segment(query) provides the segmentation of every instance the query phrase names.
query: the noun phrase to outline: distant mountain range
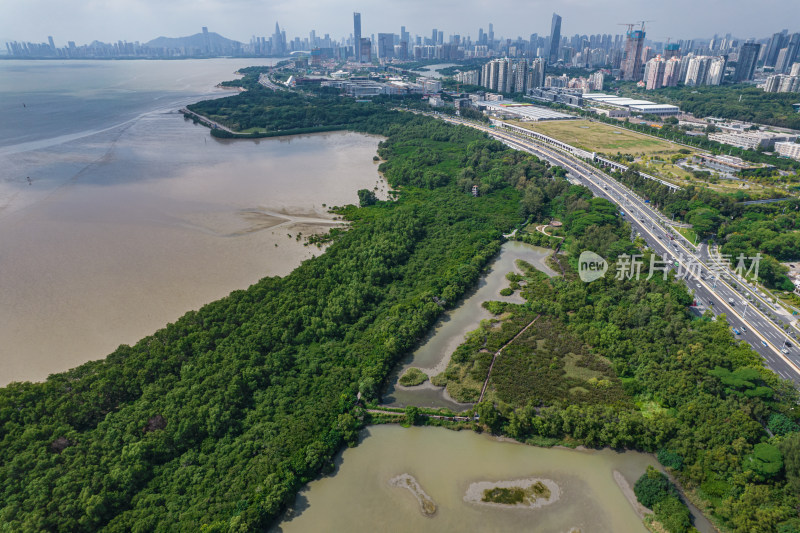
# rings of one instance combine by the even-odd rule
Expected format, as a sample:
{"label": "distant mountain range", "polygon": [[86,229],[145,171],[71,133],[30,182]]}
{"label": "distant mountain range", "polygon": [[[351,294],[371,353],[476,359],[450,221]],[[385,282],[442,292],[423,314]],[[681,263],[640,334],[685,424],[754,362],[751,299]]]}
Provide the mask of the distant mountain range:
{"label": "distant mountain range", "polygon": [[223,54],[232,52],[239,49],[242,45],[240,42],[228,39],[214,32],[198,33],[190,36],[173,38],[165,37],[159,37],[144,44],[144,46],[155,48],[160,48],[177,49],[184,48],[188,50],[194,49],[203,52],[218,54]]}

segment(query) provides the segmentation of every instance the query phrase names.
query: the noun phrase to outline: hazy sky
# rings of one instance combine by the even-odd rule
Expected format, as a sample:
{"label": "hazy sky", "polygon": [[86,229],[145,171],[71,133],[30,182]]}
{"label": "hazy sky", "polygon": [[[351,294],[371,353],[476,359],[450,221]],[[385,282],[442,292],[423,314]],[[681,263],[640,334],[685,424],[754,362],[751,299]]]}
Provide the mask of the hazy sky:
{"label": "hazy sky", "polygon": [[314,28],[320,36],[327,32],[336,39],[352,33],[352,11],[362,12],[362,35],[384,32],[398,33],[402,24],[413,34],[429,35],[434,27],[446,32],[477,37],[478,28],[493,23],[496,37],[529,37],[530,33],[548,34],[553,10],[563,16],[562,35],[602,33],[620,34],[625,29],[617,24],[649,19],[647,34],[652,40],[691,38],[730,33],[742,38],[766,36],[785,28],[800,32],[800,2],[796,0],[563,0],[546,2],[541,0],[359,0],[352,4],[338,0],[1,0],[0,5],[0,39],[44,42],[52,34],[58,47],[71,40],[83,45],[96,39],[102,41],[147,41],[158,36],[182,36],[198,33],[202,25],[229,38],[247,42],[252,35],[271,35],[277,20],[290,37],[305,36]]}

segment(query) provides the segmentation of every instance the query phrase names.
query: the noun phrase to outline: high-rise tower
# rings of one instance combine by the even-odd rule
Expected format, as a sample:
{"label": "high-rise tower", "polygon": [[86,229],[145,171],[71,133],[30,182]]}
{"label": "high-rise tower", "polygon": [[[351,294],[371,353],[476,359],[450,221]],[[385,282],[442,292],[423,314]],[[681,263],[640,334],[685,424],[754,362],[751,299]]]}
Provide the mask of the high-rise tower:
{"label": "high-rise tower", "polygon": [[788,73],[790,70],[793,63],[797,61],[798,53],[800,49],[800,33],[794,33],[789,39],[785,48],[781,49],[778,55],[778,59],[775,65],[775,72],[780,73]]}
{"label": "high-rise tower", "polygon": [[642,52],[645,35],[644,30],[634,30],[631,28],[628,32],[623,56],[621,64],[621,69],[622,79],[628,81],[640,81],[642,78]]}
{"label": "high-rise tower", "polygon": [[559,49],[561,37],[561,22],[562,18],[557,14],[553,13],[551,28],[549,58],[549,63],[554,64],[558,61],[559,55]]}
{"label": "high-rise tower", "polygon": [[278,55],[285,53],[284,45],[284,41],[282,33],[279,27],[279,25],[277,21],[275,27],[275,32],[273,36],[273,54]]}
{"label": "high-rise tower", "polygon": [[757,43],[746,43],[741,46],[739,52],[737,62],[733,76],[733,80],[737,82],[747,81],[753,79],[755,69],[760,50],[761,45]]}
{"label": "high-rise tower", "polygon": [[528,80],[526,84],[528,89],[530,89],[544,86],[545,76],[545,58],[538,58],[533,60],[528,71]]}
{"label": "high-rise tower", "polygon": [[777,57],[781,49],[785,46],[785,42],[788,40],[785,32],[779,32],[774,34],[768,46],[764,64],[766,66],[774,67],[777,60]]}
{"label": "high-rise tower", "polygon": [[661,56],[657,56],[654,58],[649,60],[647,63],[648,68],[646,77],[644,81],[646,82],[646,90],[651,90],[660,88],[663,84],[666,63]]}
{"label": "high-rise tower", "polygon": [[353,36],[355,61],[361,62],[361,13],[354,12],[353,16],[354,20],[354,31]]}

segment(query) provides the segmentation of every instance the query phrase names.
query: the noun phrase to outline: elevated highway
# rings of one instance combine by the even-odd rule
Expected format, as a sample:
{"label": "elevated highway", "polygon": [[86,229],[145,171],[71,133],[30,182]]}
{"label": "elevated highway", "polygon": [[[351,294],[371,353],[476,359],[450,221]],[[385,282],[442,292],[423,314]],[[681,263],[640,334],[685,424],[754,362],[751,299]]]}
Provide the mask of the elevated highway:
{"label": "elevated highway", "polygon": [[783,319],[771,317],[754,302],[775,308],[747,284],[736,283],[736,275],[728,269],[720,275],[720,268],[702,247],[696,248],[671,228],[671,222],[636,193],[572,153],[516,134],[510,131],[452,117],[437,115],[440,119],[482,130],[513,148],[526,151],[566,169],[571,180],[589,188],[595,196],[604,198],[619,206],[632,226],[652,249],[664,259],[671,259],[671,269],[678,273],[693,293],[699,310],[709,310],[716,316],[724,314],[732,329],[739,332],[735,338],[746,342],[763,358],[767,366],[783,378],[793,381],[796,386],[800,385],[800,354],[797,331]]}

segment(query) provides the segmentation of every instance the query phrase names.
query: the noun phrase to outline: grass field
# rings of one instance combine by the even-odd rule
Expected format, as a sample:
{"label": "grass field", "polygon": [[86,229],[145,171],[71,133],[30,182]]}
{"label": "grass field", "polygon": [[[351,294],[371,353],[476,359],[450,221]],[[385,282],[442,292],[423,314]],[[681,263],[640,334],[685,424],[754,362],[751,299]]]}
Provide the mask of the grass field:
{"label": "grass field", "polygon": [[[679,150],[685,147],[670,142],[606,124],[584,120],[570,120],[568,121],[546,121],[537,123],[513,121],[509,123],[544,134],[576,147],[593,152],[602,153],[610,156],[619,153],[634,156],[636,163],[644,167],[644,171],[683,187],[693,182],[722,193],[735,193],[741,190],[741,183],[720,180],[716,183],[696,179],[684,169],[670,162],[671,155],[679,154]],[[746,192],[754,198],[766,197],[767,188],[754,182],[749,182]],[[690,157],[684,153],[680,157]]]}
{"label": "grass field", "polygon": [[692,228],[688,228],[676,227],[675,229],[683,236],[692,243],[694,244],[697,239],[697,234]]}
{"label": "grass field", "polygon": [[677,153],[681,147],[671,143],[624,129],[600,123],[583,120],[571,120],[567,121],[548,121],[536,123],[529,123],[509,121],[515,125],[539,132],[585,150],[613,155],[619,152],[623,154],[640,155],[659,154],[668,155]]}

